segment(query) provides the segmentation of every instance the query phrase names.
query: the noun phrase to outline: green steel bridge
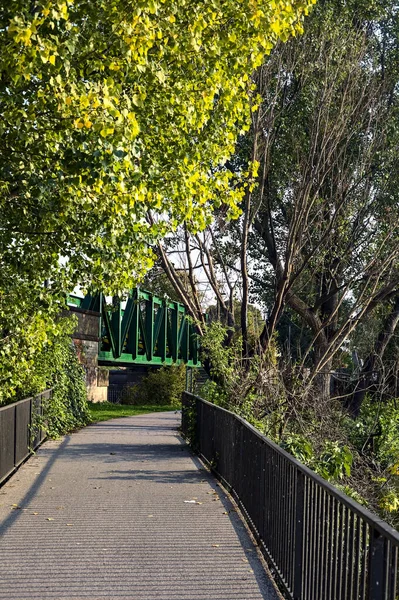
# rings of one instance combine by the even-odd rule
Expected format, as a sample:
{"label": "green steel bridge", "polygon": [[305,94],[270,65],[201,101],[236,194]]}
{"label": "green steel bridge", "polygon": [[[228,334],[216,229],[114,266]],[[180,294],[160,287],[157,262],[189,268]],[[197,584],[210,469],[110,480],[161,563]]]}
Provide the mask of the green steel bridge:
{"label": "green steel bridge", "polygon": [[83,299],[71,294],[66,302],[79,311],[97,314],[99,318],[99,344],[98,363],[105,365],[127,365],[131,364],[142,365],[158,365],[184,362],[188,367],[201,367],[198,356],[198,334],[193,320],[188,316],[185,305],[165,298],[161,298],[135,287],[124,304],[115,296],[109,304],[104,294],[86,295]]}

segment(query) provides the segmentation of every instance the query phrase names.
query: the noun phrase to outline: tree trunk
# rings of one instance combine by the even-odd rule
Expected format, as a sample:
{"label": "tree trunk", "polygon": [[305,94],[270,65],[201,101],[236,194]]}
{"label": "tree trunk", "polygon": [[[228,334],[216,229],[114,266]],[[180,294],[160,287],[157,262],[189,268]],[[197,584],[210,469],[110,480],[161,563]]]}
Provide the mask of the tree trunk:
{"label": "tree trunk", "polygon": [[363,366],[354,392],[350,398],[347,407],[352,417],[356,418],[359,414],[361,406],[368,390],[372,384],[373,372],[375,371],[377,362],[381,360],[388,344],[392,337],[399,322],[399,296],[397,296],[394,304],[390,313],[386,319],[383,328],[378,337],[375,343],[374,348],[365,361]]}
{"label": "tree trunk", "polygon": [[[314,367],[316,375],[314,379],[315,387],[315,392],[320,400],[326,400],[330,398],[331,382],[332,358],[330,358],[325,362],[324,358],[329,349],[328,344],[325,340],[320,340],[320,335],[316,340],[314,346],[315,352]],[[318,372],[318,366],[322,359],[324,364]]]}

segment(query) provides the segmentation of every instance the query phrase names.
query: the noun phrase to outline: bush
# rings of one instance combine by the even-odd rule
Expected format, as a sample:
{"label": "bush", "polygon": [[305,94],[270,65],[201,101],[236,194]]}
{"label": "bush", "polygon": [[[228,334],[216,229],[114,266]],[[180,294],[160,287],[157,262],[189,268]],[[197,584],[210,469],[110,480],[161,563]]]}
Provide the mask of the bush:
{"label": "bush", "polygon": [[125,388],[121,401],[123,404],[140,405],[159,405],[170,406],[174,408],[180,408],[182,394],[185,389],[186,381],[186,368],[184,364],[177,365],[163,366],[159,369],[150,372],[142,379],[141,383],[133,387]]}
{"label": "bush", "polygon": [[30,384],[26,384],[23,395],[27,397],[41,392],[49,388],[53,389],[52,398],[45,404],[45,421],[43,425],[48,437],[56,437],[81,427],[89,423],[91,419],[88,408],[84,369],[78,360],[75,348],[70,336],[74,326],[74,319],[64,318],[62,322],[61,332],[45,345],[41,352],[37,354]]}

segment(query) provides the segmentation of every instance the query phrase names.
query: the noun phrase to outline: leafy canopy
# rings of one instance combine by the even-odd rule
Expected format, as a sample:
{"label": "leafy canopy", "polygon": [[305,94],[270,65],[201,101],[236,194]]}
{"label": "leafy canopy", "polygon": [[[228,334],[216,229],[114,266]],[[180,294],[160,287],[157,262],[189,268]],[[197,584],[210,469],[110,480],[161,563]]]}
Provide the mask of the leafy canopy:
{"label": "leafy canopy", "polygon": [[[176,228],[184,219],[191,219],[194,228],[203,228],[210,219],[213,207],[225,202],[234,216],[243,190],[223,166],[233,151],[238,132],[248,129],[249,116],[248,101],[252,73],[279,37],[284,40],[302,30],[301,19],[315,0],[273,1],[267,0],[158,0],[39,0],[30,4],[23,0],[10,0],[0,8],[1,125],[0,206],[1,249],[7,264],[17,261],[20,272],[30,271],[29,277],[63,279],[64,287],[72,281],[97,287],[127,289],[148,269],[152,256],[146,244]],[[149,222],[146,216],[151,209],[155,221]],[[60,270],[59,255],[65,259]],[[33,261],[32,253],[41,252]]]}
{"label": "leafy canopy", "polygon": [[8,0],[0,6],[0,399],[20,394],[23,381],[33,372],[36,353],[57,334],[58,298],[77,284],[115,293],[127,290],[140,280],[153,262],[149,245],[176,228],[185,218],[190,220],[194,229],[203,227],[211,218],[213,208],[224,202],[234,217],[243,187],[223,165],[232,153],[238,133],[247,129],[250,117],[248,94],[252,93],[251,74],[279,38],[283,40],[302,31],[302,20],[314,0],[74,0]]}

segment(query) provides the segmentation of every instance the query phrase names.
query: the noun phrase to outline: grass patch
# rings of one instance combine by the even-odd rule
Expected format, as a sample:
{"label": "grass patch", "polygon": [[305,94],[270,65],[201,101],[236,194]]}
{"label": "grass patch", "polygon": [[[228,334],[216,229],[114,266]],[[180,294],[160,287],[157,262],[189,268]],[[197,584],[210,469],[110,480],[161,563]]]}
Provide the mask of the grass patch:
{"label": "grass patch", "polygon": [[115,404],[107,402],[97,403],[88,402],[89,411],[93,423],[104,421],[115,418],[133,416],[155,412],[162,412],[176,410],[169,405],[167,406],[153,405],[142,405],[136,406]]}

